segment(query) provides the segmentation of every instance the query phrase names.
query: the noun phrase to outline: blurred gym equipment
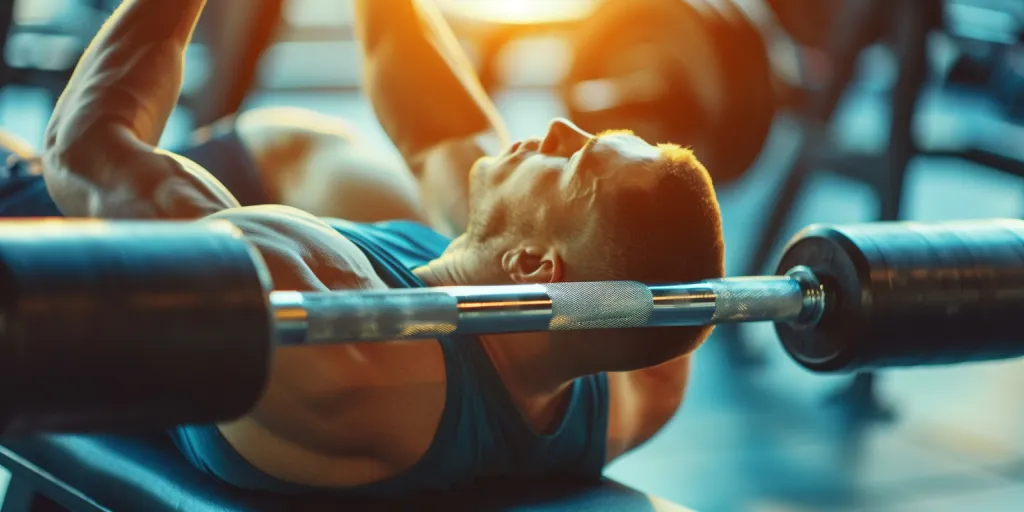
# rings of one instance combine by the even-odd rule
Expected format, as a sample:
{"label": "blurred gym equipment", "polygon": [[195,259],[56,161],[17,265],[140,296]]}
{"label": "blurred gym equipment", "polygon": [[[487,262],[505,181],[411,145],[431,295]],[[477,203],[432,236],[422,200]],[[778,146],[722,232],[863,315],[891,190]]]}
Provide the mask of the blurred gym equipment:
{"label": "blurred gym equipment", "polygon": [[[558,86],[559,95],[571,119],[585,129],[596,132],[608,129],[628,129],[653,142],[671,142],[693,147],[719,184],[739,179],[759,156],[777,110],[789,103],[790,88],[775,78],[767,48],[772,39],[764,34],[767,10],[751,9],[748,0],[577,0],[559,9],[544,6],[534,18],[520,19],[511,13],[504,18],[494,13],[489,17],[470,8],[473,3],[450,0],[440,2],[457,35],[468,42],[478,58],[478,71],[485,89],[492,91],[498,88],[498,56],[513,40],[553,36],[567,41],[571,47],[570,64]],[[768,4],[781,10],[777,17],[796,29],[823,31],[818,21],[832,16],[832,9],[823,5],[809,9],[818,19],[809,22],[801,16],[798,0]]]}
{"label": "blurred gym equipment", "polygon": [[947,82],[954,85],[986,89],[1003,108],[1010,119],[1018,123],[1024,120],[1024,5],[1018,2],[994,0],[961,0],[948,4],[947,32],[957,43],[960,51],[946,78]]}
{"label": "blurred gym equipment", "polygon": [[[202,126],[236,112],[241,106],[254,83],[260,58],[274,37],[285,0],[217,0],[209,3],[196,31],[191,58],[206,60],[202,75],[186,81],[180,102],[182,108],[190,112],[195,126]],[[120,0],[71,0],[55,3],[51,0],[2,0],[0,4],[0,52],[5,56],[0,73],[0,86],[15,85],[39,88],[48,92],[54,103],[63,90],[86,46]]]}
{"label": "blurred gym equipment", "polygon": [[[925,156],[958,159],[1024,178],[1024,154],[1012,136],[994,137],[988,133],[949,143],[945,141],[929,144],[915,139],[913,123],[923,91],[929,84],[931,59],[929,38],[934,33],[954,34],[953,41],[963,48],[966,34],[977,32],[992,35],[991,31],[965,30],[952,13],[960,2],[937,0],[841,0],[833,12],[834,20],[822,47],[829,69],[821,86],[808,90],[808,102],[794,112],[801,126],[801,143],[790,166],[783,171],[783,185],[771,204],[771,210],[763,230],[758,233],[757,248],[743,273],[753,274],[769,269],[777,243],[785,237],[783,231],[798,202],[797,198],[815,173],[830,172],[867,184],[879,198],[878,221],[899,220],[908,164],[914,157]],[[853,81],[859,58],[864,50],[877,43],[887,46],[894,57],[895,81],[888,93],[890,110],[888,144],[882,153],[866,154],[842,149],[829,135],[829,126],[840,100]],[[874,373],[858,374],[848,392],[840,395],[839,400],[870,415],[888,416],[876,401]],[[738,329],[728,329],[725,335],[742,340],[735,345],[742,360],[748,360],[749,351],[758,343],[743,339]],[[1007,2],[980,0],[974,4],[987,3],[989,8],[1006,9]],[[1011,25],[1004,37],[1018,38],[1021,24]]]}
{"label": "blurred gym equipment", "polygon": [[605,0],[573,36],[574,59],[560,92],[572,120],[590,132],[627,128],[651,142],[671,142],[692,147],[718,183],[732,181],[742,176],[759,155],[775,116],[777,94],[765,41],[756,24],[735,3],[697,0],[648,0],[625,1]]}
{"label": "blurred gym equipment", "polygon": [[[800,115],[805,128],[803,142],[793,165],[786,171],[784,184],[776,199],[756,252],[745,273],[755,273],[769,267],[775,245],[782,236],[782,230],[799,193],[814,172],[835,172],[868,184],[880,198],[879,221],[899,220],[907,164],[915,156],[929,156],[961,159],[1024,178],[1024,162],[1020,161],[1021,152],[1011,152],[997,141],[983,139],[963,142],[955,147],[927,146],[915,141],[912,124],[920,96],[929,78],[929,58],[927,40],[930,33],[945,30],[949,25],[945,2],[941,0],[914,1],[850,0],[844,2],[837,14],[844,23],[836,23],[826,46],[832,70],[830,78],[822,89],[811,92],[811,101]],[[891,116],[888,148],[881,154],[859,154],[839,150],[824,136],[841,97],[852,81],[858,57],[866,47],[880,41],[891,46],[896,59],[897,78],[891,92]]]}
{"label": "blurred gym equipment", "polygon": [[775,16],[778,23],[794,41],[804,46],[819,48],[827,44],[829,34],[836,20],[836,11],[842,0],[764,0]]}
{"label": "blurred gym equipment", "polygon": [[521,0],[513,2],[480,2],[476,0],[436,0],[448,23],[476,57],[478,78],[486,91],[493,92],[500,88],[500,56],[514,41],[548,36],[563,37],[572,32],[582,23],[587,23],[599,0],[562,0],[556,3],[543,0]]}
{"label": "blurred gym equipment", "polygon": [[[929,58],[927,40],[929,33],[942,32],[952,40],[960,55],[950,74],[950,82],[981,81],[985,93],[1001,103],[1010,119],[1019,119],[1024,113],[1024,9],[1016,2],[997,0],[927,0],[919,3],[843,0],[764,0],[787,38],[803,48],[804,61],[814,51],[822,58],[814,74],[824,83],[788,84],[775,74],[768,47],[778,38],[743,0],[644,0],[633,2],[606,0],[572,34],[574,61],[560,92],[573,120],[590,131],[628,127],[650,141],[670,141],[693,147],[719,184],[740,179],[759,156],[777,110],[792,110],[807,123],[807,152],[817,154],[815,164],[798,163],[794,168],[816,164],[869,183],[883,199],[880,219],[896,219],[905,165],[913,154],[959,158],[1021,176],[1020,155],[982,140],[955,147],[912,148],[909,127],[928,74]],[[896,54],[898,77],[892,92],[892,143],[886,154],[865,159],[863,155],[835,154],[821,140],[837,103],[853,78],[857,60],[864,49],[881,42]],[[777,239],[777,215],[773,215],[755,264],[763,268]],[[793,204],[788,185],[779,204]]]}

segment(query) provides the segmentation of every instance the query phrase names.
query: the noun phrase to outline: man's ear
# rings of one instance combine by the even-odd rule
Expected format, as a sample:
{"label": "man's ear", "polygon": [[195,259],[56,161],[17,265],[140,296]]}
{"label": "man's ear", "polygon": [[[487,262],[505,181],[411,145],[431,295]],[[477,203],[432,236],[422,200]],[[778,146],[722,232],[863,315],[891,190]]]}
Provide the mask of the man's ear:
{"label": "man's ear", "polygon": [[502,258],[503,269],[513,282],[517,284],[538,284],[558,282],[562,279],[563,271],[563,265],[560,255],[553,247],[536,245],[522,245],[506,251]]}

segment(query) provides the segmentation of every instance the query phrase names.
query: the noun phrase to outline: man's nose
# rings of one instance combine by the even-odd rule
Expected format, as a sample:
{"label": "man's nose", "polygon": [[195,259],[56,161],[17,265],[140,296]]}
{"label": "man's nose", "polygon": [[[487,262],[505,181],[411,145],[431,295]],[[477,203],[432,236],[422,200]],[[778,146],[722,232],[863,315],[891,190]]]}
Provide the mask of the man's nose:
{"label": "man's nose", "polygon": [[561,118],[556,118],[550,124],[544,139],[542,142],[540,151],[546,154],[565,157],[567,158],[584,146],[592,135],[581,129],[568,120]]}

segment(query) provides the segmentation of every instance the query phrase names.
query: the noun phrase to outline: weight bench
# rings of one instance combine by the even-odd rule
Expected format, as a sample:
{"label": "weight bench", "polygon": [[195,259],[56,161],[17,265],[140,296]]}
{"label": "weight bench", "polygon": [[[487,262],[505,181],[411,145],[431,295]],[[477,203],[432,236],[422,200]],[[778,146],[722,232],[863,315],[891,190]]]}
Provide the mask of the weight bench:
{"label": "weight bench", "polygon": [[495,482],[461,491],[396,500],[372,500],[331,497],[294,497],[243,491],[220,483],[188,465],[164,432],[150,435],[126,436],[94,435],[44,436],[7,442],[0,449],[0,464],[11,472],[11,481],[0,512],[46,512],[64,510],[95,512],[112,510],[225,512],[230,511],[312,511],[441,510],[518,511],[561,510],[610,512],[681,511],[688,510],[608,480],[594,485],[537,482]]}

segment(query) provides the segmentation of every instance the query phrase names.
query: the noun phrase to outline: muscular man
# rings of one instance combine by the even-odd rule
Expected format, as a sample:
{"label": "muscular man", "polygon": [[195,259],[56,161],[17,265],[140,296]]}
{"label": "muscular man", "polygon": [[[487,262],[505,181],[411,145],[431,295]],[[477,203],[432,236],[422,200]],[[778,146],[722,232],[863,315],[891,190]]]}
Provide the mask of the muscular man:
{"label": "muscular man", "polygon": [[[276,290],[381,289],[385,288],[627,279],[653,283],[715,278],[724,272],[719,210],[709,176],[689,151],[672,146],[653,146],[625,132],[591,135],[562,120],[553,120],[542,137],[506,144],[504,125],[442,21],[429,5],[413,0],[356,0],[356,19],[365,54],[366,87],[382,125],[401,152],[422,191],[419,205],[398,205],[391,190],[375,190],[364,200],[423,214],[420,219],[369,224],[322,218],[288,206],[242,206],[228,188],[195,162],[155,146],[178,96],[184,50],[205,0],[126,0],[94,40],[61,98],[48,127],[42,166],[47,190],[63,215],[115,219],[222,219],[234,223],[265,259]],[[646,441],[673,415],[682,399],[692,352],[709,334],[708,328],[659,328],[655,329],[449,337],[428,341],[285,348],[277,351],[266,393],[252,413],[228,424],[184,426],[171,432],[182,453],[200,470],[238,487],[288,493],[316,491],[384,495],[453,488],[486,477],[599,477],[603,465]]]}

